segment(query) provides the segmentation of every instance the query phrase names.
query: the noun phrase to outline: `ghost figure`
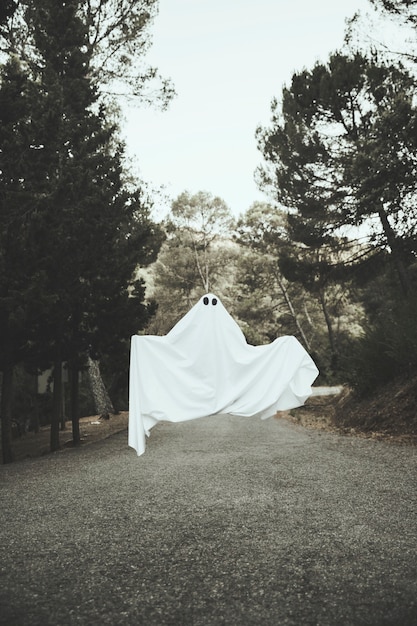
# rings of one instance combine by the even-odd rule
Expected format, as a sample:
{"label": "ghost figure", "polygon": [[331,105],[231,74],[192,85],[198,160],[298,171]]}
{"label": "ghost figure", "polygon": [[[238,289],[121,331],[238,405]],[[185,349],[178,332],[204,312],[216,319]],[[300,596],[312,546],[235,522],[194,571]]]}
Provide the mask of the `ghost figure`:
{"label": "ghost figure", "polygon": [[282,336],[268,345],[254,346],[248,344],[239,326],[228,313],[218,297],[207,293],[165,336],[133,336],[131,342],[128,443],[140,456],[145,450],[145,435],[149,436],[150,429],[159,421],[179,422],[219,414],[227,414],[236,416],[268,418],[277,412],[301,406],[311,393],[311,386],[318,374],[315,364],[296,338],[292,336]]}

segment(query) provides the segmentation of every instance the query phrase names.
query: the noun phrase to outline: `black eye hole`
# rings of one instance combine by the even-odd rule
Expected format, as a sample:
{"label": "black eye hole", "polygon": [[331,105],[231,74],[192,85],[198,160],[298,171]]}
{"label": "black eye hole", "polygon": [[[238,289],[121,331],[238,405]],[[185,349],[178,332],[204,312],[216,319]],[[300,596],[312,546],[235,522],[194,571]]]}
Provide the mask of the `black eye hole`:
{"label": "black eye hole", "polygon": [[203,300],[204,305],[208,305],[209,303],[209,299],[208,297],[204,297]]}
{"label": "black eye hole", "polygon": [[218,299],[214,298],[212,300],[212,305],[216,305],[218,301],[216,300]]}

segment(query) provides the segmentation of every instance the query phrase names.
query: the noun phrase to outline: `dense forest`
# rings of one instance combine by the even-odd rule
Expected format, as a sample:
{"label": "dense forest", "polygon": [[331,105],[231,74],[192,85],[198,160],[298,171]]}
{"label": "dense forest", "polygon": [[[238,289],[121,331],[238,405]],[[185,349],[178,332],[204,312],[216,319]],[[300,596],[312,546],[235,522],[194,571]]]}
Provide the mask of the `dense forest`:
{"label": "dense forest", "polygon": [[[249,343],[262,344],[286,334],[295,335],[316,361],[322,384],[345,383],[361,394],[417,368],[417,208],[417,140],[416,61],[412,54],[399,54],[366,42],[354,43],[359,16],[352,17],[345,45],[323,62],[296,72],[271,105],[271,123],[253,130],[260,157],[255,180],[271,201],[253,203],[236,218],[223,200],[205,189],[197,193],[183,192],[173,201],[168,217],[158,224],[152,216],[152,195],[129,169],[120,132],[120,103],[115,93],[165,108],[174,94],[173,85],[144,63],[158,6],[157,0],[6,0],[0,8],[0,345],[2,448],[3,462],[13,461],[12,431],[50,425],[52,451],[60,448],[59,431],[70,418],[74,443],[80,442],[79,417],[83,414],[126,409],[130,337],[135,333],[165,334],[202,294],[215,291],[242,328]],[[413,29],[417,28],[417,2],[373,0],[381,15]],[[46,374],[45,390],[39,387],[40,376]]]}

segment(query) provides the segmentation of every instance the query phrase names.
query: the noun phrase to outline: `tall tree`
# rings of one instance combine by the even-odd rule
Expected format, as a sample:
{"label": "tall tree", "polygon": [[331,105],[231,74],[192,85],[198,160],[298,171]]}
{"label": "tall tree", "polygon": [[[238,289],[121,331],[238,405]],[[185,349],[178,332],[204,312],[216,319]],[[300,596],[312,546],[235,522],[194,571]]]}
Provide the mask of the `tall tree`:
{"label": "tall tree", "polygon": [[[38,289],[43,277],[33,272],[35,259],[28,243],[31,203],[31,183],[33,176],[31,129],[31,103],[33,99],[33,85],[19,60],[13,55],[1,69],[0,80],[0,370],[2,374],[1,405],[3,461],[8,462],[12,460],[11,440],[11,423],[13,370],[25,355],[25,347],[29,338],[30,316],[36,314],[36,309],[41,309],[43,300]],[[29,312],[28,301],[37,303]]]}
{"label": "tall tree", "polygon": [[[77,14],[86,27],[85,58],[88,62],[87,72],[89,79],[104,97],[112,96],[125,97],[140,102],[159,104],[162,108],[166,107],[175,93],[171,80],[162,78],[156,67],[148,66],[144,60],[151,43],[151,28],[158,11],[158,0],[82,0],[78,3]],[[36,0],[20,0],[16,2],[7,0],[3,11],[4,25],[0,32],[0,49],[8,53],[16,54],[23,60],[31,65],[36,64],[39,60],[34,39],[34,33],[27,21],[27,11],[43,10]],[[55,3],[57,9],[65,9],[66,4],[63,0]]]}
{"label": "tall tree", "polygon": [[[44,158],[47,197],[40,199],[38,206],[40,217],[34,230],[34,245],[38,247],[51,290],[56,296],[51,316],[56,323],[50,326],[56,372],[60,371],[59,361],[69,360],[71,376],[71,403],[74,444],[80,441],[77,404],[79,370],[85,366],[85,355],[90,346],[100,335],[96,328],[106,311],[118,302],[121,314],[130,304],[129,286],[137,263],[151,261],[160,242],[156,227],[150,220],[140,189],[130,189],[123,171],[123,147],[117,138],[117,128],[106,120],[106,110],[102,105],[97,107],[98,91],[88,75],[91,51],[87,45],[88,29],[83,21],[79,0],[68,1],[61,6],[50,0],[41,0],[28,13],[38,52],[43,58],[43,68],[39,76],[44,96],[37,118],[42,136],[39,141]],[[125,333],[134,330],[125,319]],[[140,325],[140,308],[135,316],[136,324]]]}
{"label": "tall tree", "polygon": [[[161,229],[152,222],[144,192],[130,181],[124,173],[123,146],[117,138],[117,127],[107,120],[106,108],[98,102],[98,90],[88,73],[91,61],[87,27],[83,20],[79,2],[75,0],[59,3],[49,0],[26,5],[25,20],[32,37],[34,62],[25,66],[30,74],[33,94],[28,107],[20,114],[19,107],[5,109],[11,119],[2,136],[2,156],[12,155],[8,168],[2,169],[2,216],[10,215],[2,232],[10,240],[12,226],[18,235],[9,247],[17,259],[30,259],[31,263],[26,263],[26,278],[33,295],[39,285],[42,307],[33,297],[23,310],[32,314],[28,341],[37,363],[53,362],[56,376],[56,394],[60,387],[61,362],[68,359],[71,368],[73,437],[76,444],[80,440],[77,407],[78,370],[85,364],[87,352],[93,344],[96,351],[111,342],[104,335],[106,320],[114,319],[128,312],[124,329],[120,320],[112,328],[114,345],[127,338],[147,321],[149,313],[143,302],[144,290],[133,275],[137,265],[153,261],[162,240]],[[10,289],[22,299],[24,292],[21,283],[16,287],[9,282],[22,274],[8,273],[3,263],[1,278],[6,281],[3,301],[5,314],[11,310]],[[17,103],[24,102],[25,91],[18,81],[24,82],[15,70],[13,82],[5,79],[2,84],[3,100],[10,102],[13,88],[18,96]],[[59,415],[55,414],[51,430],[51,448],[59,446]],[[15,340],[10,350],[14,359],[19,358],[18,344]],[[54,405],[60,411],[61,402],[57,396]],[[18,160],[24,147],[26,160]],[[14,318],[18,309],[12,307]]]}
{"label": "tall tree", "polygon": [[[328,378],[339,371],[338,354],[342,352],[349,337],[354,336],[358,331],[359,312],[357,305],[350,305],[350,281],[345,280],[342,286],[334,275],[334,270],[325,272],[326,265],[321,259],[319,250],[314,251],[292,239],[287,214],[284,210],[264,203],[255,203],[240,219],[237,226],[238,240],[249,251],[239,257],[236,286],[238,291],[238,316],[265,333],[268,340],[275,338],[277,333],[296,335],[319,364],[322,375]],[[322,251],[321,256],[326,260],[326,253]],[[333,263],[338,258],[334,254]]]}
{"label": "tall tree", "polygon": [[[262,188],[269,188],[277,199],[291,210],[289,220],[293,238],[308,246],[340,248],[340,228],[365,227],[373,232],[373,243],[389,250],[395,262],[404,293],[410,290],[406,267],[413,252],[416,214],[412,199],[416,189],[415,165],[416,153],[416,109],[414,105],[414,81],[406,71],[398,66],[379,64],[358,54],[351,56],[336,54],[331,56],[327,64],[317,64],[311,72],[306,70],[293,76],[291,86],[283,91],[282,110],[274,100],[272,127],[257,129],[258,142],[267,164],[259,169],[259,182]],[[349,261],[345,256],[342,264],[355,263],[357,259],[354,255]]]}
{"label": "tall tree", "polygon": [[[270,340],[276,338],[278,330],[291,334],[297,334],[307,350],[311,351],[312,347],[305,328],[305,321],[303,313],[299,308],[300,299],[299,294],[295,295],[294,290],[283,275],[279,267],[279,260],[285,249],[290,245],[288,229],[288,218],[285,212],[266,203],[256,202],[239,218],[236,228],[238,242],[247,248],[252,253],[240,256],[237,282],[241,284],[247,284],[250,293],[245,292],[243,300],[245,310],[249,300],[254,300],[250,307],[252,314],[257,310],[255,317],[258,325],[262,316],[271,327],[267,336]],[[288,324],[288,317],[292,323]],[[304,301],[303,308],[307,305]]]}
{"label": "tall tree", "polygon": [[193,195],[184,191],[172,204],[171,214],[167,224],[168,231],[174,231],[183,243],[192,253],[195,268],[198,274],[202,288],[208,292],[215,273],[219,271],[218,262],[212,254],[216,242],[225,237],[230,235],[233,224],[233,220],[230,210],[222,199],[205,192],[199,192]]}
{"label": "tall tree", "polygon": [[154,284],[153,294],[159,305],[157,315],[152,324],[151,332],[165,332],[183,315],[199,296],[214,289],[227,299],[227,289],[234,270],[234,260],[236,253],[236,247],[233,243],[232,236],[234,221],[229,208],[222,199],[206,192],[199,192],[193,195],[188,192],[183,192],[173,201],[170,214],[165,223],[167,238],[157,262],[152,269],[152,277]]}
{"label": "tall tree", "polygon": [[152,104],[159,103],[164,109],[176,93],[170,79],[164,79],[155,67],[149,66],[145,63],[146,54],[151,44],[151,27],[158,12],[159,0],[86,0],[81,5],[85,22],[88,26],[88,37],[91,54],[91,75],[103,91]]}

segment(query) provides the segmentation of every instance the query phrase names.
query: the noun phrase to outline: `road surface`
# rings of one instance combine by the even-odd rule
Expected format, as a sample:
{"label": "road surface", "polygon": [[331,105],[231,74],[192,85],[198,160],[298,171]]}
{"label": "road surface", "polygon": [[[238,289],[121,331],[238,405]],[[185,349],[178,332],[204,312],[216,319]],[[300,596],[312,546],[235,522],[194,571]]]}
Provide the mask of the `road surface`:
{"label": "road surface", "polygon": [[127,433],[121,433],[99,443],[1,467],[1,538],[0,623],[8,626],[67,625],[203,626],[207,625],[314,626],[415,626],[417,622],[417,563],[416,448],[305,429],[281,419],[257,420],[213,417],[180,424],[160,424],[152,431],[145,454],[139,458],[127,445]]}

